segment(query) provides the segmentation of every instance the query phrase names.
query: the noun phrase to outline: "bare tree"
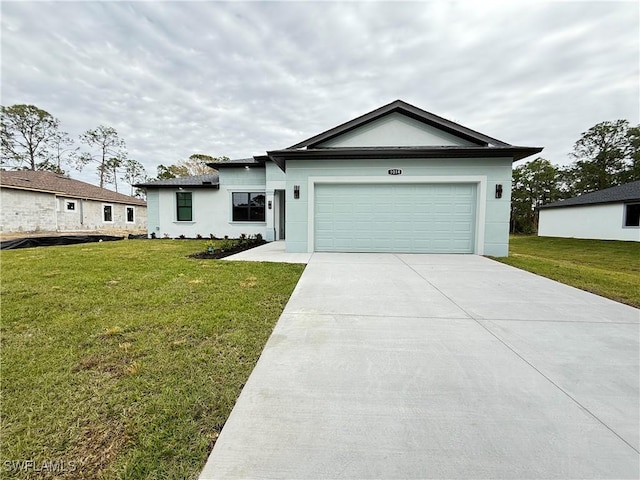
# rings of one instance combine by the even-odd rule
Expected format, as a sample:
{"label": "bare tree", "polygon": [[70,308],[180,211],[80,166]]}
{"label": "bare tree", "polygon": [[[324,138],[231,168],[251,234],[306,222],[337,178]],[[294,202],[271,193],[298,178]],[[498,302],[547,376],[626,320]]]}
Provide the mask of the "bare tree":
{"label": "bare tree", "polygon": [[84,152],[79,155],[76,162],[78,170],[82,170],[83,167],[90,163],[98,163],[97,169],[99,176],[101,189],[105,184],[110,174],[114,169],[112,159],[122,159],[126,157],[126,148],[124,140],[120,139],[115,129],[111,127],[101,125],[93,130],[88,130],[80,136],[80,141],[93,148],[95,152]]}
{"label": "bare tree", "polygon": [[70,165],[74,163],[74,159],[79,147],[74,147],[74,141],[69,136],[67,132],[57,131],[52,137],[50,143],[51,146],[49,158],[45,161],[52,171],[53,170],[59,173],[64,173],[63,165]]}
{"label": "bare tree", "polygon": [[146,178],[146,171],[143,165],[139,161],[132,159],[128,158],[124,160],[122,167],[123,169],[123,174],[121,178],[125,182],[130,185],[130,195],[133,196],[134,194],[134,185],[135,183],[144,181]]}

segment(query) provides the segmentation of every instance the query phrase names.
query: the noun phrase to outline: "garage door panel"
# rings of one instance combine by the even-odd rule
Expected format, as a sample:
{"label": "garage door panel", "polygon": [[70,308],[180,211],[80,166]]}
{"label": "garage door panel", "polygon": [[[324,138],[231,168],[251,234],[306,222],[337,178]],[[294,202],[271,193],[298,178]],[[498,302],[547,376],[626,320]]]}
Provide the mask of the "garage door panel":
{"label": "garage door panel", "polygon": [[468,215],[473,214],[474,206],[471,205],[455,204],[453,206],[453,213],[455,214]]}
{"label": "garage door panel", "polygon": [[399,185],[377,184],[320,184],[315,187],[314,223],[315,251],[451,253],[472,253],[474,248],[476,197],[476,187],[472,184],[403,184]]}

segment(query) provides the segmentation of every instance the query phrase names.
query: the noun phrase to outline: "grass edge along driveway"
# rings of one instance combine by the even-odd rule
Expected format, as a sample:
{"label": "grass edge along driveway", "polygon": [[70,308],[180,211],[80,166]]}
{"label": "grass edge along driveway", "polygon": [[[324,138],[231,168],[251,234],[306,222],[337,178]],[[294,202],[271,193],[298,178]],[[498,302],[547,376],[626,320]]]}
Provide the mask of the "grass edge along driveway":
{"label": "grass edge along driveway", "polygon": [[625,304],[640,308],[640,243],[633,242],[528,236],[510,236],[509,257],[493,259],[501,262]]}
{"label": "grass edge along driveway", "polygon": [[188,259],[185,255],[204,249],[204,241],[172,240],[126,240],[122,241],[6,251],[0,253],[2,280],[1,343],[2,431],[0,437],[0,478],[42,478],[43,472],[54,470],[55,478],[195,478],[198,474],[305,266],[301,265]]}

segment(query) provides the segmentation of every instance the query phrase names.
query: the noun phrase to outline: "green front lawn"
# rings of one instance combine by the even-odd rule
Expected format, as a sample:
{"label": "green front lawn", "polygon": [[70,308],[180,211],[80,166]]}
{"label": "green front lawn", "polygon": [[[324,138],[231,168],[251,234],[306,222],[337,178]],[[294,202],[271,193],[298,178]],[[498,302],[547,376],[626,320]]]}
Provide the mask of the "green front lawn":
{"label": "green front lawn", "polygon": [[511,236],[510,241],[509,258],[496,258],[496,260],[614,300],[640,308],[640,243],[631,242],[574,239],[527,236]]}
{"label": "green front lawn", "polygon": [[205,241],[173,240],[127,240],[112,242],[6,251],[1,253],[1,401],[0,469],[2,478],[42,478],[35,470],[13,472],[6,462],[32,460],[40,470],[45,462],[57,462],[66,468],[66,478],[196,478],[305,266],[300,265],[188,259],[185,255],[204,249]]}

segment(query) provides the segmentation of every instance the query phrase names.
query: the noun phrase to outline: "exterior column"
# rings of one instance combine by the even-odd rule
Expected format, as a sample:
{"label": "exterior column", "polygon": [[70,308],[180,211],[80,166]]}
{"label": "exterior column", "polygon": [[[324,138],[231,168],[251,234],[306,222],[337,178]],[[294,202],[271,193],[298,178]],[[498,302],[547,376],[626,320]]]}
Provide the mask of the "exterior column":
{"label": "exterior column", "polygon": [[274,190],[270,190],[265,192],[266,196],[266,224],[265,241],[274,241],[276,237],[275,234],[275,215],[274,215],[276,204],[275,206]]}

